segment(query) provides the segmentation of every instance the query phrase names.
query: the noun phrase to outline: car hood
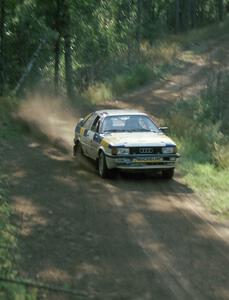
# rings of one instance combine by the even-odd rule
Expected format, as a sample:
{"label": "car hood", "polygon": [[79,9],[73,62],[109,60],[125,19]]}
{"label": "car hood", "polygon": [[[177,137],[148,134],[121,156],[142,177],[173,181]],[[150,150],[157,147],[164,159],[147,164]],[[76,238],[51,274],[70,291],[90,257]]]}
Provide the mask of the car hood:
{"label": "car hood", "polygon": [[163,134],[161,134],[150,132],[123,132],[121,133],[111,133],[104,136],[104,140],[109,144],[112,146],[123,146],[130,147],[145,146],[149,146],[162,147],[168,145],[177,145],[170,138]]}

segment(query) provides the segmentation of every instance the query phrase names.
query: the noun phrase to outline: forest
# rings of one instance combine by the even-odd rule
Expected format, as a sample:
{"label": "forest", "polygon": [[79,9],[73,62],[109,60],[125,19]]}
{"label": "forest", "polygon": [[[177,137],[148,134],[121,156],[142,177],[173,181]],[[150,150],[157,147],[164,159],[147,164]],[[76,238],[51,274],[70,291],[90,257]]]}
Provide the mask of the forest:
{"label": "forest", "polygon": [[49,93],[63,95],[67,94],[68,98],[73,98],[93,84],[111,79],[117,74],[126,74],[138,66],[144,65],[144,48],[156,45],[158,41],[167,35],[185,33],[192,29],[221,22],[224,18],[228,9],[228,3],[223,0],[119,0],[112,1],[108,0],[52,0],[48,1],[36,0],[0,0],[0,95],[16,94],[21,95],[27,91],[47,88]]}
{"label": "forest", "polygon": [[[0,0],[0,300],[87,299],[228,299],[228,280],[229,276],[227,236],[229,212],[229,43],[229,0]],[[180,155],[174,180],[165,181],[155,176],[127,176],[116,174],[112,180],[102,180],[97,175],[96,166],[85,160],[82,166],[72,156],[74,128],[78,119],[88,113],[103,108],[132,108],[147,112],[159,126],[168,126],[168,135],[175,139]]]}

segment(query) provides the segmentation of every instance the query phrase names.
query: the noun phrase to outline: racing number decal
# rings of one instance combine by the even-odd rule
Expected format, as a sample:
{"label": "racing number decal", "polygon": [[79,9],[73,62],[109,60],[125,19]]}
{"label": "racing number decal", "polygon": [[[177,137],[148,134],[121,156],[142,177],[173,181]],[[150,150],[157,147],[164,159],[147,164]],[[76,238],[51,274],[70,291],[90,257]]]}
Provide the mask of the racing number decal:
{"label": "racing number decal", "polygon": [[109,147],[109,143],[107,142],[103,139],[101,142],[101,145],[105,147],[105,148],[108,147]]}

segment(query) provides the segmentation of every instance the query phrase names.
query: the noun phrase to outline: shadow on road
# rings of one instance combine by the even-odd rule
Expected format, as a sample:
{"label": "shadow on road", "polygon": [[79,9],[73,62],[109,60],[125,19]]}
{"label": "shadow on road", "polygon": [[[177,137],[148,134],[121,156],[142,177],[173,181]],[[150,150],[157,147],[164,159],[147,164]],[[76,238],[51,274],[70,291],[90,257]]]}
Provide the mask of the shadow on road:
{"label": "shadow on road", "polygon": [[[215,236],[201,217],[181,205],[188,196],[190,200],[194,192],[177,180],[165,181],[160,176],[136,174],[116,174],[112,180],[103,180],[97,176],[94,165],[86,159],[81,167],[68,154],[49,145],[42,145],[27,138],[22,138],[21,142],[9,149],[8,156],[8,165],[12,174],[11,199],[14,209],[14,220],[19,230],[19,243],[21,251],[20,273],[25,276],[56,284],[67,284],[88,293],[88,298],[101,299],[207,299],[228,299],[229,262],[224,255],[229,250],[227,245]],[[55,295],[50,295],[48,299],[71,299]]]}

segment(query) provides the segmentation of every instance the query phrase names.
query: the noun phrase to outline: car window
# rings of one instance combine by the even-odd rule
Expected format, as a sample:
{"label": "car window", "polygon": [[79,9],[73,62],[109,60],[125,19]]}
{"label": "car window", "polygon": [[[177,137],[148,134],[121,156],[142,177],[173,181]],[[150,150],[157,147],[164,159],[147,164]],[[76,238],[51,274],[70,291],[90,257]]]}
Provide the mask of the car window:
{"label": "car window", "polygon": [[102,132],[124,132],[126,131],[131,132],[142,132],[147,131],[160,132],[156,125],[146,116],[144,115],[123,115],[119,116],[110,116],[105,118],[102,127]]}
{"label": "car window", "polygon": [[95,118],[95,115],[93,114],[90,116],[89,117],[85,122],[83,125],[84,128],[89,129],[90,129],[91,126]]}
{"label": "car window", "polygon": [[100,119],[100,116],[97,116],[93,122],[91,127],[91,131],[95,132],[98,131],[98,127]]}

